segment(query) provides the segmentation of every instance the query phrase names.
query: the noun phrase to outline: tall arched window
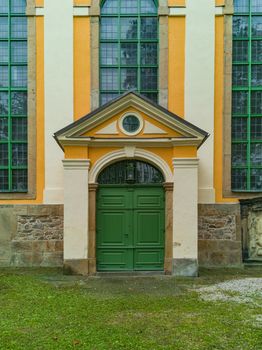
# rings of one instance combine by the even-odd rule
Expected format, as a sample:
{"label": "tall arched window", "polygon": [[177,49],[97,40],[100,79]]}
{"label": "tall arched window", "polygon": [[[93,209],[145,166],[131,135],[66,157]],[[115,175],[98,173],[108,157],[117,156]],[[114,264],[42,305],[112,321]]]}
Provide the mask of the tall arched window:
{"label": "tall arched window", "polygon": [[100,104],[102,105],[128,90],[134,90],[156,102],[158,101],[158,30],[157,1],[153,0],[104,0],[101,6],[100,41]]}

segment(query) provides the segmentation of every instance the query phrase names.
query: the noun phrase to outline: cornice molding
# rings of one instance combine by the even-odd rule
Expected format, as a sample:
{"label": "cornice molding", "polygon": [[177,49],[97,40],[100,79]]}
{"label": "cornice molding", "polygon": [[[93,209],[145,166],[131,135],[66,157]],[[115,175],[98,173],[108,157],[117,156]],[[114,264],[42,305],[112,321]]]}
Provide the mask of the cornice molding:
{"label": "cornice molding", "polygon": [[63,166],[65,170],[89,170],[90,166],[90,160],[88,159],[64,159],[63,161],[62,159]]}

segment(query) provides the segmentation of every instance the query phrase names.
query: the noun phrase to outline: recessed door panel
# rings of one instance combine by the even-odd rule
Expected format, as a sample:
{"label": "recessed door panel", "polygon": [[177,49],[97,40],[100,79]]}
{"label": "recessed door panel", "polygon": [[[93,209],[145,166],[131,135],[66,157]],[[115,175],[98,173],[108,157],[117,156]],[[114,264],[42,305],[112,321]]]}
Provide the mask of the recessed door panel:
{"label": "recessed door panel", "polygon": [[110,248],[106,249],[100,249],[98,250],[97,259],[97,267],[98,271],[113,271],[128,270],[132,270],[133,268],[133,249],[113,249]]}
{"label": "recessed door panel", "polygon": [[163,270],[164,258],[164,249],[137,249],[135,250],[134,259],[134,270],[142,270],[146,271],[159,270]]}
{"label": "recessed door panel", "polygon": [[162,210],[154,211],[139,211],[137,209],[134,213],[134,224],[135,246],[147,246],[151,247],[153,246],[157,246],[161,247],[163,244],[163,233],[164,229],[163,224],[163,215]]}

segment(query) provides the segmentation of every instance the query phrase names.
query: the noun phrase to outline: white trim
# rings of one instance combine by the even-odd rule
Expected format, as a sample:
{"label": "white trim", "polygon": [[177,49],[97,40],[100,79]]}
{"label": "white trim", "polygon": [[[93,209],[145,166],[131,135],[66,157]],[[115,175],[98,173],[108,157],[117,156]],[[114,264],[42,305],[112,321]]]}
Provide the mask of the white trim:
{"label": "white trim", "polygon": [[[108,153],[104,156],[97,160],[95,164],[91,167],[89,179],[89,183],[96,183],[97,178],[102,169],[115,161],[128,158],[128,152],[124,149],[120,149],[122,150],[115,151]],[[173,182],[173,175],[171,170],[167,163],[161,158],[153,153],[146,151],[142,149],[134,149],[134,158],[141,159],[150,163],[151,163],[161,170],[165,178],[165,182]]]}
{"label": "white trim", "polygon": [[37,7],[35,8],[36,14],[36,16],[44,16],[45,14],[45,9],[42,7]]}
{"label": "white trim", "polygon": [[169,10],[169,15],[172,16],[186,16],[186,8],[184,7],[170,7]]}
{"label": "white trim", "polygon": [[73,16],[89,16],[90,10],[91,9],[87,6],[74,6],[73,9]]}
{"label": "white trim", "polygon": [[215,15],[218,16],[219,16],[224,14],[224,6],[219,6],[221,7],[216,7],[215,10]]}
{"label": "white trim", "polygon": [[179,168],[191,168],[198,167],[199,161],[199,159],[197,158],[173,158],[173,165],[174,169]]}
{"label": "white trim", "polygon": [[[126,112],[128,113],[124,113],[120,118],[118,122],[119,130],[120,128],[121,132],[129,136],[134,136],[140,133],[144,126],[144,121],[142,117],[137,113],[133,112]],[[124,128],[123,123],[124,119],[129,116],[134,116],[138,119],[140,123],[139,127],[136,131],[132,132],[129,132]]]}
{"label": "white trim", "polygon": [[73,169],[78,170],[76,169],[81,169],[86,168],[84,169],[88,170],[90,166],[90,160],[84,159],[66,159],[62,160],[62,161],[64,169]]}

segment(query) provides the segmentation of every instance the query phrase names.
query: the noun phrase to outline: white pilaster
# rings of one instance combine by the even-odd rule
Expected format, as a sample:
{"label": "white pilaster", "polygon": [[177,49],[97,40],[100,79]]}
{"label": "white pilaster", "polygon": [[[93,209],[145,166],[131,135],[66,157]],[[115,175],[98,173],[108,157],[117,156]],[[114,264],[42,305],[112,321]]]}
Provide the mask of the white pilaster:
{"label": "white pilaster", "polygon": [[45,180],[44,203],[52,204],[57,203],[63,203],[63,170],[61,161],[63,154],[53,138],[54,131],[55,132],[73,121],[73,0],[45,0],[44,17],[44,60],[45,106]]}
{"label": "white pilaster", "polygon": [[198,155],[200,159],[199,166],[199,202],[206,203],[215,203],[215,194],[213,182],[214,155],[214,78],[215,28],[215,21],[216,9],[214,0],[187,0],[186,15],[186,50],[185,73],[185,118],[190,122],[202,128],[208,132],[210,136],[199,151]]}
{"label": "white pilaster", "polygon": [[76,260],[87,259],[88,255],[88,176],[90,161],[88,160],[63,160],[64,172],[64,260]]}
{"label": "white pilaster", "polygon": [[181,261],[180,268],[184,270],[180,272],[181,275],[195,275],[195,270],[197,265],[198,251],[198,209],[197,211],[198,203],[198,158],[185,159],[179,158],[173,158],[174,174],[173,211],[173,246],[174,272],[176,275],[176,267]]}

